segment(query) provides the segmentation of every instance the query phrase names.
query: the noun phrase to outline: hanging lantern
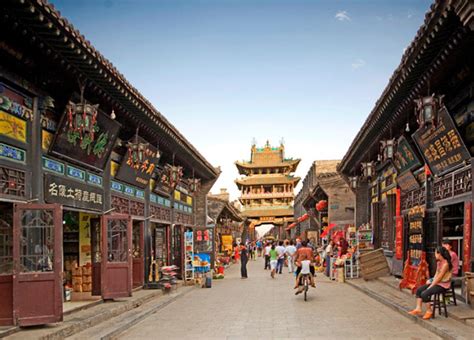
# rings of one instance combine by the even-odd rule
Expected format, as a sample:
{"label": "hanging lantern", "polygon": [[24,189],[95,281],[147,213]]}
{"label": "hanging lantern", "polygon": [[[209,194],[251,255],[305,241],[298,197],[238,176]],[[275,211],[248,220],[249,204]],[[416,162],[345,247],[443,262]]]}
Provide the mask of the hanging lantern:
{"label": "hanging lantern", "polygon": [[136,170],[141,169],[145,162],[149,162],[146,156],[147,151],[149,143],[144,143],[139,141],[138,134],[139,129],[137,127],[135,137],[133,142],[129,141],[127,144],[128,152],[128,157],[127,164]]}
{"label": "hanging lantern", "polygon": [[85,103],[81,94],[81,102],[82,103],[78,104],[71,102],[66,106],[67,116],[67,124],[68,132],[78,137],[80,141],[86,140],[90,143],[94,142],[95,137],[95,133],[97,129],[97,125],[98,105],[93,105]]}
{"label": "hanging lantern", "polygon": [[166,184],[169,185],[172,190],[174,190],[183,176],[183,168],[180,166],[176,166],[168,164],[166,164],[162,175],[161,181]]}
{"label": "hanging lantern", "polygon": [[362,163],[362,172],[364,177],[366,178],[370,178],[374,176],[375,172],[375,167],[374,162],[366,162]]}
{"label": "hanging lantern", "polygon": [[191,179],[192,178],[188,179],[188,183],[189,189],[192,193],[197,192],[199,189],[201,184],[201,180],[199,179],[193,178]]}
{"label": "hanging lantern", "polygon": [[437,96],[433,95],[424,97],[419,99],[415,99],[415,112],[417,117],[417,121],[420,128],[425,126],[431,124],[434,129],[436,127],[436,123],[438,119],[438,111],[442,105],[442,101],[445,96]]}
{"label": "hanging lantern", "polygon": [[353,177],[349,177],[349,184],[351,189],[356,189],[358,186],[358,176],[351,176]]}
{"label": "hanging lantern", "polygon": [[395,143],[395,139],[390,139],[388,140],[384,140],[380,142],[381,144],[382,151],[384,160],[391,159],[392,159],[394,155]]}

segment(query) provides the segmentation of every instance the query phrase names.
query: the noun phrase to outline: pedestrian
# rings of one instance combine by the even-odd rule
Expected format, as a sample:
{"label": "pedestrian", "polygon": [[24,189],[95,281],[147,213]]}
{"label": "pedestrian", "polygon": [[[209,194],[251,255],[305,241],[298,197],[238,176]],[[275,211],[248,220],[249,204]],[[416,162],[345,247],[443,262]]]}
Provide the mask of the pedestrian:
{"label": "pedestrian", "polygon": [[276,272],[279,274],[282,274],[282,270],[285,259],[285,247],[283,246],[284,242],[280,240],[278,243],[278,246],[274,249],[276,250],[278,255]]}
{"label": "pedestrian", "polygon": [[263,245],[261,240],[259,239],[256,244],[258,253],[258,257],[261,257],[262,255]]}
{"label": "pedestrian", "polygon": [[234,263],[237,263],[239,261],[240,257],[240,249],[239,245],[235,244],[234,249]]}
{"label": "pedestrian", "polygon": [[271,277],[274,278],[275,276],[278,260],[278,254],[275,248],[275,245],[273,244],[272,243],[269,254],[270,259]]}
{"label": "pedestrian", "polygon": [[240,248],[240,252],[241,270],[241,279],[246,279],[248,278],[247,274],[247,270],[248,254],[247,248],[245,245],[241,245]]}
{"label": "pedestrian", "polygon": [[265,269],[270,269],[270,255],[271,245],[268,241],[264,249],[265,266],[264,269],[267,270]]}
{"label": "pedestrian", "polygon": [[435,254],[437,265],[437,269],[434,278],[429,279],[426,284],[418,288],[416,292],[416,308],[408,313],[415,316],[422,314],[422,303],[424,302],[427,307],[426,312],[423,317],[424,321],[433,318],[433,312],[431,304],[431,297],[432,295],[446,292],[451,286],[452,270],[453,268],[449,251],[443,247],[437,247]]}
{"label": "pedestrian", "polygon": [[327,245],[325,250],[326,256],[326,271],[325,273],[328,278],[330,276],[331,264],[331,259],[333,255],[334,249],[334,242],[333,240],[329,240],[328,245]]}
{"label": "pedestrian", "polygon": [[452,245],[450,240],[448,239],[444,239],[442,242],[442,246],[447,249],[449,253],[451,258],[452,268],[452,274],[454,277],[458,276],[459,270],[459,260],[458,256],[452,249]]}
{"label": "pedestrian", "polygon": [[301,249],[302,244],[301,243],[301,239],[297,238],[296,241],[296,246],[295,244],[297,251],[300,247]]}
{"label": "pedestrian", "polygon": [[297,249],[296,248],[294,245],[294,241],[292,240],[290,240],[288,245],[285,250],[285,255],[286,253],[287,258],[289,273],[293,273],[295,269],[294,256],[295,253]]}

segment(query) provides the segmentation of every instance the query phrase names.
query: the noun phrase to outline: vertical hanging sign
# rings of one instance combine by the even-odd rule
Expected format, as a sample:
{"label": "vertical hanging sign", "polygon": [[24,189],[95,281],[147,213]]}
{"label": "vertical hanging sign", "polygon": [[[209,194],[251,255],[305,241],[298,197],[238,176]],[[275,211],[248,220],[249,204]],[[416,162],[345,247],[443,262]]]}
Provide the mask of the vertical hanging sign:
{"label": "vertical hanging sign", "polygon": [[470,201],[465,202],[464,217],[464,224],[463,257],[463,272],[470,272],[471,251],[472,219],[472,202]]}
{"label": "vertical hanging sign", "polygon": [[403,218],[401,215],[401,192],[400,188],[397,188],[396,193],[396,227],[395,231],[396,235],[395,242],[395,255],[396,259],[401,260],[402,260],[403,256]]}

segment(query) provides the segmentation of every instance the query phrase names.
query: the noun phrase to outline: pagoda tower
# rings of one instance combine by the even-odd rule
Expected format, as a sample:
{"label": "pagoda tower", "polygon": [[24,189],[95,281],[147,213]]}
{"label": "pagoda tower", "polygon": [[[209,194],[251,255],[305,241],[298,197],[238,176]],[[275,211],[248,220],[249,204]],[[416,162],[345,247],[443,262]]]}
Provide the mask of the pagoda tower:
{"label": "pagoda tower", "polygon": [[284,153],[285,149],[282,142],[279,147],[272,147],[268,141],[263,148],[257,148],[255,144],[252,145],[250,161],[235,162],[239,172],[243,176],[235,181],[242,194],[239,199],[243,207],[242,215],[251,221],[251,228],[266,223],[282,226],[286,223],[293,221],[294,217],[293,203],[294,199],[294,189],[301,178],[292,176],[295,171],[301,159],[286,159]]}

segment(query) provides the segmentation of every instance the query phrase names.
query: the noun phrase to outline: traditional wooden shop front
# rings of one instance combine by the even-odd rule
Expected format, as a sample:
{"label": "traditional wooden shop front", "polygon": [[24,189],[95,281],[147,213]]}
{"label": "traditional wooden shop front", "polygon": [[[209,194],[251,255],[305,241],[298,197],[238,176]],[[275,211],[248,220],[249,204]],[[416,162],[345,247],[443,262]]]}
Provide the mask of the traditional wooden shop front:
{"label": "traditional wooden shop front", "polygon": [[396,69],[383,93],[337,169],[345,175],[356,195],[356,226],[370,222],[374,228],[376,246],[384,248],[385,254],[390,260],[392,272],[412,281],[410,285],[419,285],[423,278],[413,281],[416,273],[426,265],[434,272],[434,251],[444,237],[450,239],[462,262],[460,273],[473,270],[472,229],[472,156],[474,152],[474,90],[473,10],[468,1],[459,0],[450,2],[435,1],[422,26],[402,58],[400,66]]}
{"label": "traditional wooden shop front", "polygon": [[[169,122],[125,80],[121,74],[98,52],[50,5],[44,2],[8,0],[2,3],[0,38],[0,298],[0,325],[33,325],[62,321],[63,299],[71,290],[83,298],[92,298],[93,294],[106,299],[132,295],[132,285],[141,286],[149,279],[148,267],[159,251],[164,263],[181,258],[181,233],[184,226],[205,222],[207,193],[219,174]],[[176,198],[178,190],[186,194],[185,202]],[[172,224],[182,226],[170,231]]]}

